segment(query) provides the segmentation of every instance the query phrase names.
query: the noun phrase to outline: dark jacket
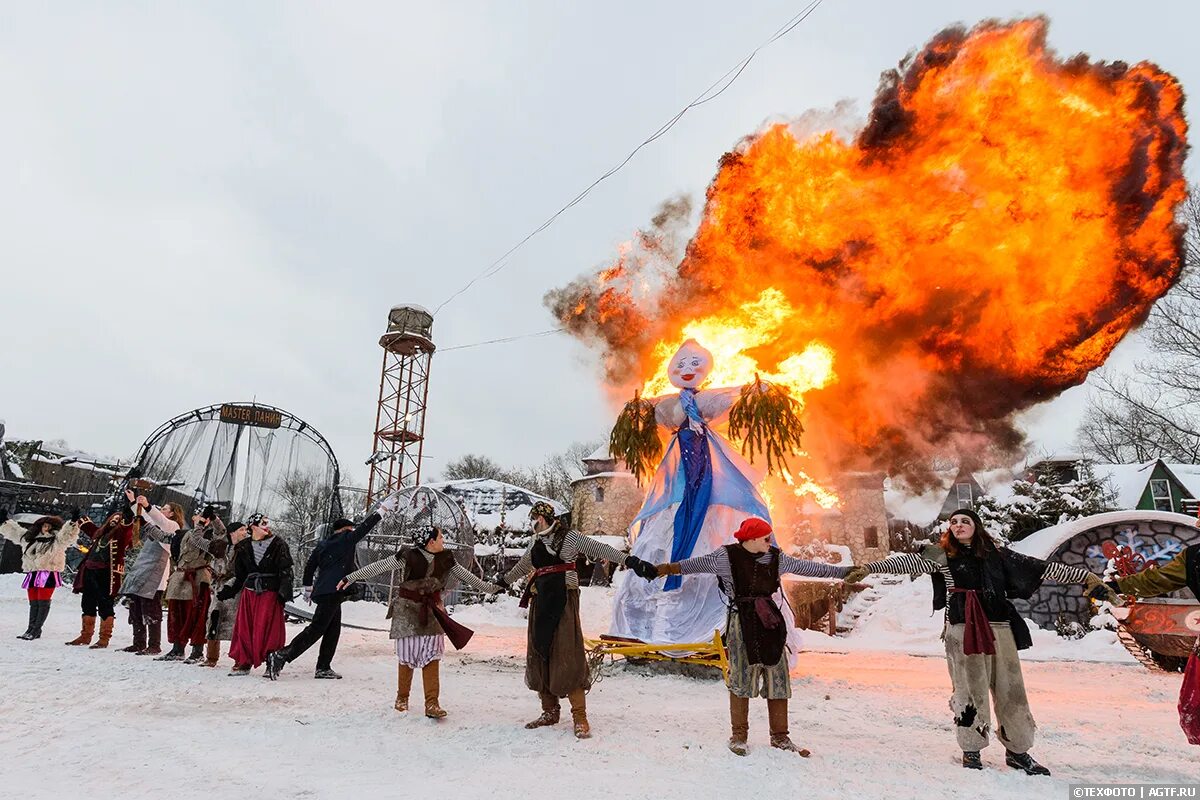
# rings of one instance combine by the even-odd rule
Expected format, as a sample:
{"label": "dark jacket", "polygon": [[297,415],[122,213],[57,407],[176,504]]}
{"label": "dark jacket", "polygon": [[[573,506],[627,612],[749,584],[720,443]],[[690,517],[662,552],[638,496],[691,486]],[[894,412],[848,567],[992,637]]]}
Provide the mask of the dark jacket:
{"label": "dark jacket", "polygon": [[275,591],[284,603],[294,599],[294,582],[293,559],[287,544],[278,535],[273,537],[260,563],[255,563],[252,538],[248,537],[237,544],[233,552],[233,563],[234,579],[223,588],[218,595],[218,599],[225,600],[231,598],[244,587],[249,590],[258,592]]}
{"label": "dark jacket", "polygon": [[351,531],[340,533],[333,533],[316,545],[306,562],[303,573],[303,586],[312,586],[312,596],[314,600],[331,597],[338,594],[337,584],[356,569],[355,553],[357,545],[373,528],[382,519],[378,513],[373,513]]}
{"label": "dark jacket", "polygon": [[[992,622],[1009,622],[1018,649],[1026,649],[1032,645],[1032,637],[1024,620],[1011,602],[1011,598],[1028,600],[1041,586],[1048,562],[1012,551],[1006,548],[999,548],[982,558],[967,553],[947,560],[944,550],[934,545],[941,554],[942,563],[947,563],[957,589],[976,591],[987,619]],[[948,623],[961,625],[966,619],[966,599],[963,593],[951,594],[948,600],[945,580],[939,572],[932,575],[934,589],[934,610],[940,610],[948,605]]]}

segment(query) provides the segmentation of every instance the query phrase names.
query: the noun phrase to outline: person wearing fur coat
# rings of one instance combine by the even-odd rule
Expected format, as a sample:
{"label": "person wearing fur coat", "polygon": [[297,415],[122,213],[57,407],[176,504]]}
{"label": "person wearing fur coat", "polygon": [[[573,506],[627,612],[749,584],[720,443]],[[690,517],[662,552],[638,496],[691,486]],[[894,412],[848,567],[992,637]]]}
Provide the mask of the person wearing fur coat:
{"label": "person wearing fur coat", "polygon": [[217,596],[223,588],[234,581],[233,553],[235,546],[250,535],[246,523],[234,522],[227,525],[224,533],[215,535],[208,548],[213,557],[211,563],[213,593],[208,620],[205,660],[199,662],[201,666],[214,668],[219,664],[221,641],[232,642],[239,598],[239,593],[223,601]]}
{"label": "person wearing fur coat", "polygon": [[60,573],[66,568],[65,551],[77,541],[80,532],[78,511],[74,512],[71,521],[65,523],[61,518],[50,516],[40,518],[26,531],[16,522],[8,519],[7,510],[0,508],[0,536],[22,547],[22,571],[26,573],[21,587],[26,590],[29,604],[29,620],[27,630],[17,638],[24,640],[32,640],[40,638],[44,622],[48,616],[54,590],[62,585]]}

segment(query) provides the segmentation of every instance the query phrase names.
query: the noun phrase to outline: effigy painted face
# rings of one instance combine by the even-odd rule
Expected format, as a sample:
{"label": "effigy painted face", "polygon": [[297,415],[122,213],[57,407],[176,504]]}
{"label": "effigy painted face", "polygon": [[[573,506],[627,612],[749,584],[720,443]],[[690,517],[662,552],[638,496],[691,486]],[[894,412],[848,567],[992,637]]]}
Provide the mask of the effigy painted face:
{"label": "effigy painted face", "polygon": [[683,343],[671,360],[668,370],[668,376],[672,385],[680,389],[695,389],[703,383],[711,372],[713,367],[713,359],[712,354],[693,339],[689,339]]}

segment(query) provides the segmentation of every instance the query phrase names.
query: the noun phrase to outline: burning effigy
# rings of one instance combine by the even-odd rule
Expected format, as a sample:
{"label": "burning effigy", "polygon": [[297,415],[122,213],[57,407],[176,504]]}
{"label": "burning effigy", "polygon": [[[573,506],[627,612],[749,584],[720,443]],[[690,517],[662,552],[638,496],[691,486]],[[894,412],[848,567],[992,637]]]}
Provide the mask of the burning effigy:
{"label": "burning effigy", "polygon": [[786,391],[799,406],[805,430],[802,452],[775,470],[796,494],[835,504],[830,477],[851,470],[880,471],[918,492],[933,484],[933,459],[951,457],[970,469],[1016,457],[1025,439],[1014,416],[1082,382],[1147,315],[1180,274],[1184,239],[1175,212],[1187,193],[1182,167],[1187,148],[1182,89],[1174,78],[1151,63],[1098,62],[1082,54],[1062,59],[1047,46],[1045,17],[948,28],[883,76],[869,114],[853,136],[814,123],[813,114],[750,134],[721,159],[697,228],[682,248],[687,203],[672,203],[604,269],[547,294],[546,302],[564,328],[598,351],[613,399],[659,396],[668,391],[670,360],[682,341],[693,339],[713,354],[707,386],[736,388],[760,380]]}

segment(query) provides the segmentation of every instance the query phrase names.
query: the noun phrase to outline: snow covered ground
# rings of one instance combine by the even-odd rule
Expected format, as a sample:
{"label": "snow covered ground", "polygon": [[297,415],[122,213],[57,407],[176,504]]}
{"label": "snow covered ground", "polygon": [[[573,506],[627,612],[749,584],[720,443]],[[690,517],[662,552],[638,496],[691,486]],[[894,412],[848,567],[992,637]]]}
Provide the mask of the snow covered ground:
{"label": "snow covered ground", "polygon": [[[1064,798],[1071,782],[1184,782],[1200,780],[1200,751],[1186,744],[1174,710],[1181,676],[1150,673],[1102,642],[1056,643],[1039,639],[1028,655],[1058,659],[1026,663],[1026,678],[1040,731],[1033,753],[1055,772],[1051,779],[1026,777],[1003,767],[1003,750],[995,745],[983,753],[987,770],[974,774],[958,767],[943,660],[909,653],[938,653],[938,622],[929,615],[927,581],[894,588],[864,616],[862,628],[844,640],[809,634],[793,678],[792,737],[814,751],[807,761],[766,746],[765,703],[752,706],[751,755],[743,760],[726,752],[727,697],[720,683],[613,670],[588,695],[594,739],[575,741],[567,725],[527,732],[520,726],[538,712],[536,697],[522,686],[524,627],[514,599],[460,609],[456,617],[478,631],[466,652],[449,654],[444,665],[442,702],[451,715],[441,722],[393,712],[395,664],[384,633],[344,629],[336,665],[345,681],[312,681],[313,650],[272,683],[259,677],[231,678],[219,670],[159,662],[115,651],[129,642],[129,629],[120,615],[112,650],[96,651],[62,646],[78,629],[78,597],[59,590],[42,640],[26,644],[13,638],[25,628],[26,605],[17,576],[0,576],[0,797],[187,798],[511,797],[529,789],[543,797],[604,796],[659,799],[739,796],[839,798]],[[611,590],[584,589],[584,626],[590,634],[605,629]],[[361,603],[346,605],[347,620],[384,628],[381,608]],[[1074,646],[1082,660],[1065,660]]]}

